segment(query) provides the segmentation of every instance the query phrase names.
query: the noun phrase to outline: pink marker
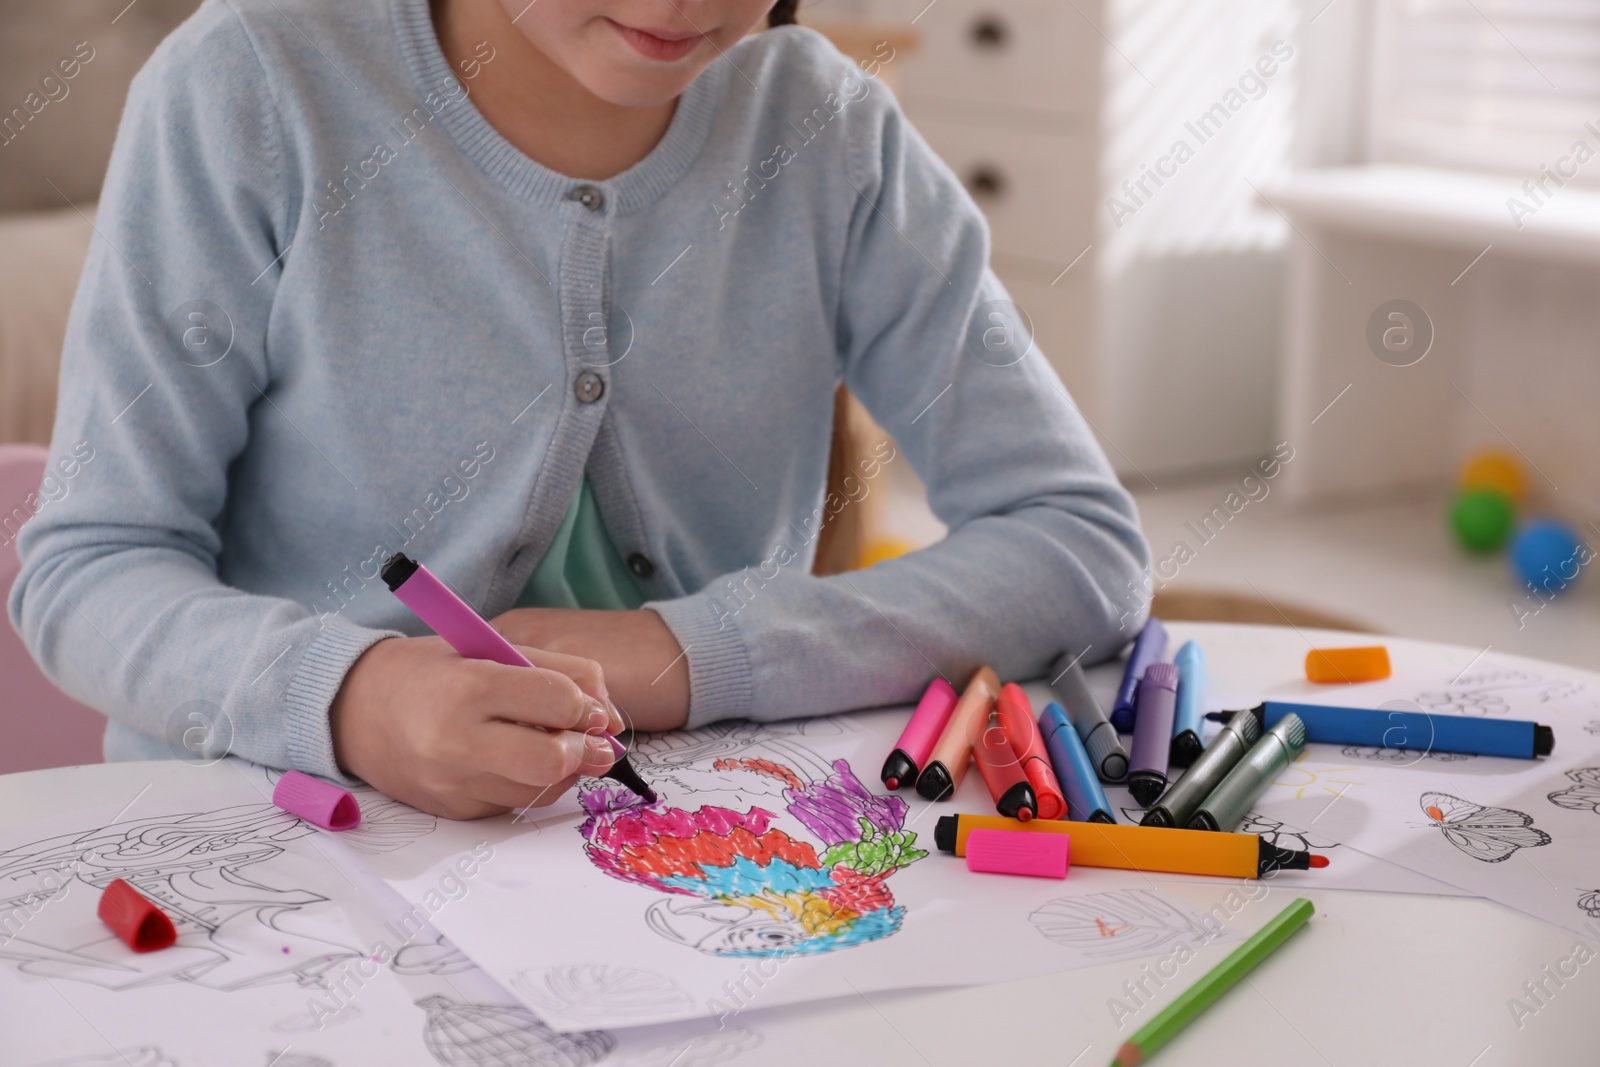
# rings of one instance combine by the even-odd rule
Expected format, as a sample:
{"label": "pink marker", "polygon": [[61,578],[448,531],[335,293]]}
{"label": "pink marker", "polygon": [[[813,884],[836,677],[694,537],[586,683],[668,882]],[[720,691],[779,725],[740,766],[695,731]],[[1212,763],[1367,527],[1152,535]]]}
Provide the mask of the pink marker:
{"label": "pink marker", "polygon": [[[471,607],[421,564],[399,552],[386,559],[380,574],[390,590],[428,626],[465,658],[488,660],[511,666],[534,667],[522,654]],[[658,797],[626,759],[624,747],[615,737],[606,733],[617,760],[604,776],[617,780],[652,805]]]}
{"label": "pink marker", "polygon": [[1070,837],[1066,834],[1025,832],[989,829],[973,829],[969,834],[965,845],[967,866],[970,871],[1065,879],[1069,868]]}
{"label": "pink marker", "polygon": [[881,778],[888,789],[897,790],[901,784],[915,782],[921,770],[943,733],[957,702],[957,694],[949,682],[941,677],[935,677],[926,689],[915,711],[882,769]]}

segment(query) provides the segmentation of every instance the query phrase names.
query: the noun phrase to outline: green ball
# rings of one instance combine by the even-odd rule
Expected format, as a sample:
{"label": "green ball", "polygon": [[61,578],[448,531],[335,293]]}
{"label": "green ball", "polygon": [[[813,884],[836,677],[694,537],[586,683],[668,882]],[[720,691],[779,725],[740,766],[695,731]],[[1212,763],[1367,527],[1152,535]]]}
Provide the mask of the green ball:
{"label": "green ball", "polygon": [[1457,538],[1467,550],[1479,553],[1493,552],[1504,545],[1512,532],[1515,522],[1515,507],[1507,495],[1496,489],[1481,487],[1465,489],[1457,496],[1451,512],[1451,522]]}

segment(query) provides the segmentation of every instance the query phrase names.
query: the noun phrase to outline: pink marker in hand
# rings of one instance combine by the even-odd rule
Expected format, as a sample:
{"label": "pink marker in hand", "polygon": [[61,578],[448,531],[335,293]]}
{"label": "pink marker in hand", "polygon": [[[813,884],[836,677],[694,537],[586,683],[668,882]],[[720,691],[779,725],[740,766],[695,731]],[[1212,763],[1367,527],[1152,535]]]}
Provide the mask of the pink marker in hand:
{"label": "pink marker in hand", "polygon": [[[472,608],[424,566],[401,553],[396,553],[385,561],[380,573],[387,587],[420,619],[465,658],[488,660],[511,666],[534,667],[532,663]],[[627,760],[624,747],[615,737],[606,733],[617,760],[605,774],[633,791],[648,803],[655,803],[658,797]]]}

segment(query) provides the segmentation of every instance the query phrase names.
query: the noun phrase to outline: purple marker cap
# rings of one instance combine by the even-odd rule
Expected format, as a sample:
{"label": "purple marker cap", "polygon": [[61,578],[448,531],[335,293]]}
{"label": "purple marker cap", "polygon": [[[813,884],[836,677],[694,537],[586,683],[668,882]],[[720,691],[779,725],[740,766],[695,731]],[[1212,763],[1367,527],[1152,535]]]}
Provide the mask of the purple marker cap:
{"label": "purple marker cap", "polygon": [[1155,663],[1146,668],[1141,680],[1141,684],[1158,688],[1176,691],[1180,676],[1180,668],[1174,663]]}
{"label": "purple marker cap", "polygon": [[273,804],[326,830],[341,831],[350,829],[359,824],[361,816],[358,802],[349,791],[291,769],[277,783],[273,796]]}

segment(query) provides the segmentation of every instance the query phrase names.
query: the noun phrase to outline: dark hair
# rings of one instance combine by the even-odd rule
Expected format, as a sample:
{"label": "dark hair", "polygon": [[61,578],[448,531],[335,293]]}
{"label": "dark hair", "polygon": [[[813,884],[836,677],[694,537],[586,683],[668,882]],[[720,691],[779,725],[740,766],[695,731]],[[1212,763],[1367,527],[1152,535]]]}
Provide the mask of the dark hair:
{"label": "dark hair", "polygon": [[799,5],[798,0],[778,0],[769,11],[768,20],[768,27],[797,24],[796,12]]}

